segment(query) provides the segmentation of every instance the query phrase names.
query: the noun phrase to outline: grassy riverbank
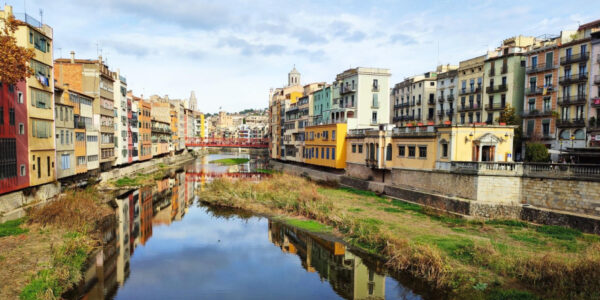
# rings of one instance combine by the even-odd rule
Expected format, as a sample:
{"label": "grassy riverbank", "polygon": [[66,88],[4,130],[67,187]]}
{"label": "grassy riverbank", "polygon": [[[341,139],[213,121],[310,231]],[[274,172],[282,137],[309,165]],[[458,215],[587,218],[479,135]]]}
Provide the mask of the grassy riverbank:
{"label": "grassy riverbank", "polygon": [[[202,200],[212,204],[245,209],[264,214],[293,217],[292,224],[311,230],[331,232],[343,236],[348,242],[370,252],[385,255],[390,269],[411,274],[428,282],[434,287],[448,291],[455,298],[487,299],[579,298],[586,299],[600,297],[600,238],[574,230],[552,226],[536,226],[521,222],[508,220],[470,221],[439,213],[420,206],[377,196],[373,193],[353,189],[322,186],[295,176],[276,174],[271,178],[255,183],[241,181],[215,180],[201,195]],[[301,219],[311,219],[319,222],[310,221],[306,222]]]}
{"label": "grassy riverbank", "polygon": [[30,210],[25,218],[0,224],[0,233],[3,233],[0,242],[0,299],[56,299],[80,280],[82,267],[94,247],[99,246],[101,237],[98,229],[100,223],[113,214],[112,209],[99,203],[100,196],[93,188],[85,190],[79,190],[61,195],[60,199]]}
{"label": "grassy riverbank", "polygon": [[208,163],[220,164],[218,165],[224,165],[228,166],[241,164],[246,163],[250,160],[247,158],[224,158],[226,159],[223,159],[213,160]]}

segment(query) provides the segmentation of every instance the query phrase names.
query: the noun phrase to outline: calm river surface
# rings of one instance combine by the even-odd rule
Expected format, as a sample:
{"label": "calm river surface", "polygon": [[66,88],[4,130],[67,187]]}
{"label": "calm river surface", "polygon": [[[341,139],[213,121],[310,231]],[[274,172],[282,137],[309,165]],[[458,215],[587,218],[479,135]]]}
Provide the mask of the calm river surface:
{"label": "calm river surface", "polygon": [[[106,229],[105,240],[107,244],[101,253],[94,257],[76,298],[99,299],[341,299],[422,299],[419,295],[386,274],[380,261],[354,253],[342,243],[328,238],[318,237],[271,220],[246,213],[209,207],[198,204],[195,197],[213,178],[224,176],[243,177],[247,180],[259,180],[262,175],[256,171],[266,168],[265,160],[255,155],[243,154],[214,154],[199,159],[159,182],[154,186],[128,192],[115,200],[117,224]],[[213,160],[228,157],[249,157],[251,161],[243,165],[228,167],[208,163]]]}

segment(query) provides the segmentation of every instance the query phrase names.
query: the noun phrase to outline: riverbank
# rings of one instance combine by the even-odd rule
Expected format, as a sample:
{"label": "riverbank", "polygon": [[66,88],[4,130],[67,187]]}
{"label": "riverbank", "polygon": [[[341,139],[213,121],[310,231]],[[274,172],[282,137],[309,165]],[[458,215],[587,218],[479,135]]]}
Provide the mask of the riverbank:
{"label": "riverbank", "polygon": [[211,204],[244,209],[263,214],[292,218],[291,224],[315,231],[329,232],[339,235],[351,244],[367,251],[385,256],[389,268],[394,271],[406,273],[426,281],[434,288],[446,291],[453,298],[490,299],[508,299],[519,297],[534,299],[538,297],[551,298],[594,298],[600,295],[600,242],[600,237],[557,226],[536,226],[525,222],[504,220],[470,221],[449,215],[444,215],[421,206],[378,196],[374,193],[352,189],[321,185],[296,176],[277,174],[270,178],[257,183],[240,181],[216,180],[200,194],[201,200]]}
{"label": "riverbank", "polygon": [[53,299],[60,298],[61,294],[79,282],[81,275],[81,271],[88,256],[96,248],[101,246],[100,229],[108,223],[114,222],[114,214],[112,209],[102,201],[102,196],[93,188],[82,190],[76,190],[61,194],[57,199],[44,205],[33,207],[28,211],[28,216],[1,224],[5,228],[7,223],[13,228],[0,238],[0,281],[2,285],[0,289],[0,299]]}
{"label": "riverbank", "polygon": [[[157,180],[163,178],[195,158],[191,153],[185,153],[177,156],[157,158],[150,161],[109,171],[102,174],[103,181],[85,188],[69,188],[49,199],[40,199],[20,209],[19,218],[0,224],[0,299],[53,299],[60,298],[62,294],[80,283],[85,265],[96,252],[101,250],[106,241],[103,235],[107,228],[115,227],[115,210],[110,204],[121,190],[139,186],[152,185]],[[116,174],[135,174],[146,179],[138,182],[124,180],[127,184],[117,184],[128,176],[115,179]]]}

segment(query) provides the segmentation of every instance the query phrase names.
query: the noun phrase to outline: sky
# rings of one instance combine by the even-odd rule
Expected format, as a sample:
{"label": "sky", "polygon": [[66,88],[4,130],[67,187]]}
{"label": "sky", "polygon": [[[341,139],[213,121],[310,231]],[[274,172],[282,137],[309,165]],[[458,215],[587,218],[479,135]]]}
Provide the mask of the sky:
{"label": "sky", "polygon": [[406,77],[434,70],[437,64],[457,65],[459,61],[481,55],[499,45],[503,39],[520,34],[534,36],[546,34],[558,35],[561,30],[574,30],[580,25],[600,18],[600,1],[542,1],[485,1],[367,1],[290,1],[128,0],[17,0],[4,0],[17,13],[25,12],[39,20],[43,10],[43,22],[54,28],[54,58],[67,57],[74,50],[77,58],[96,58],[100,53],[111,69],[121,71],[135,95],[168,95],[172,99],[188,98],[191,91],[195,91],[200,111],[212,113],[222,110],[233,112],[249,108],[267,108],[269,89],[284,86],[287,82],[287,73],[295,66],[302,75],[302,83],[332,81],[338,73],[356,66],[386,68],[392,70],[391,85]]}

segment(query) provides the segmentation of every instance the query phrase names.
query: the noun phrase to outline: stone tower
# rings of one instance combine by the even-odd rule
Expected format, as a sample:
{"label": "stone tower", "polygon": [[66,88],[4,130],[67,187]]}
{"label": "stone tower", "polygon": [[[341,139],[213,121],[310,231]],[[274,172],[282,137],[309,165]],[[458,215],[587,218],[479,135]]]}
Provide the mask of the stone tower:
{"label": "stone tower", "polygon": [[292,86],[299,85],[301,84],[300,78],[301,80],[301,74],[296,70],[295,66],[295,64],[293,68],[288,74],[288,86]]}
{"label": "stone tower", "polygon": [[194,90],[193,92],[192,90],[191,93],[189,100],[189,109],[193,111],[196,111],[197,107],[197,101]]}

